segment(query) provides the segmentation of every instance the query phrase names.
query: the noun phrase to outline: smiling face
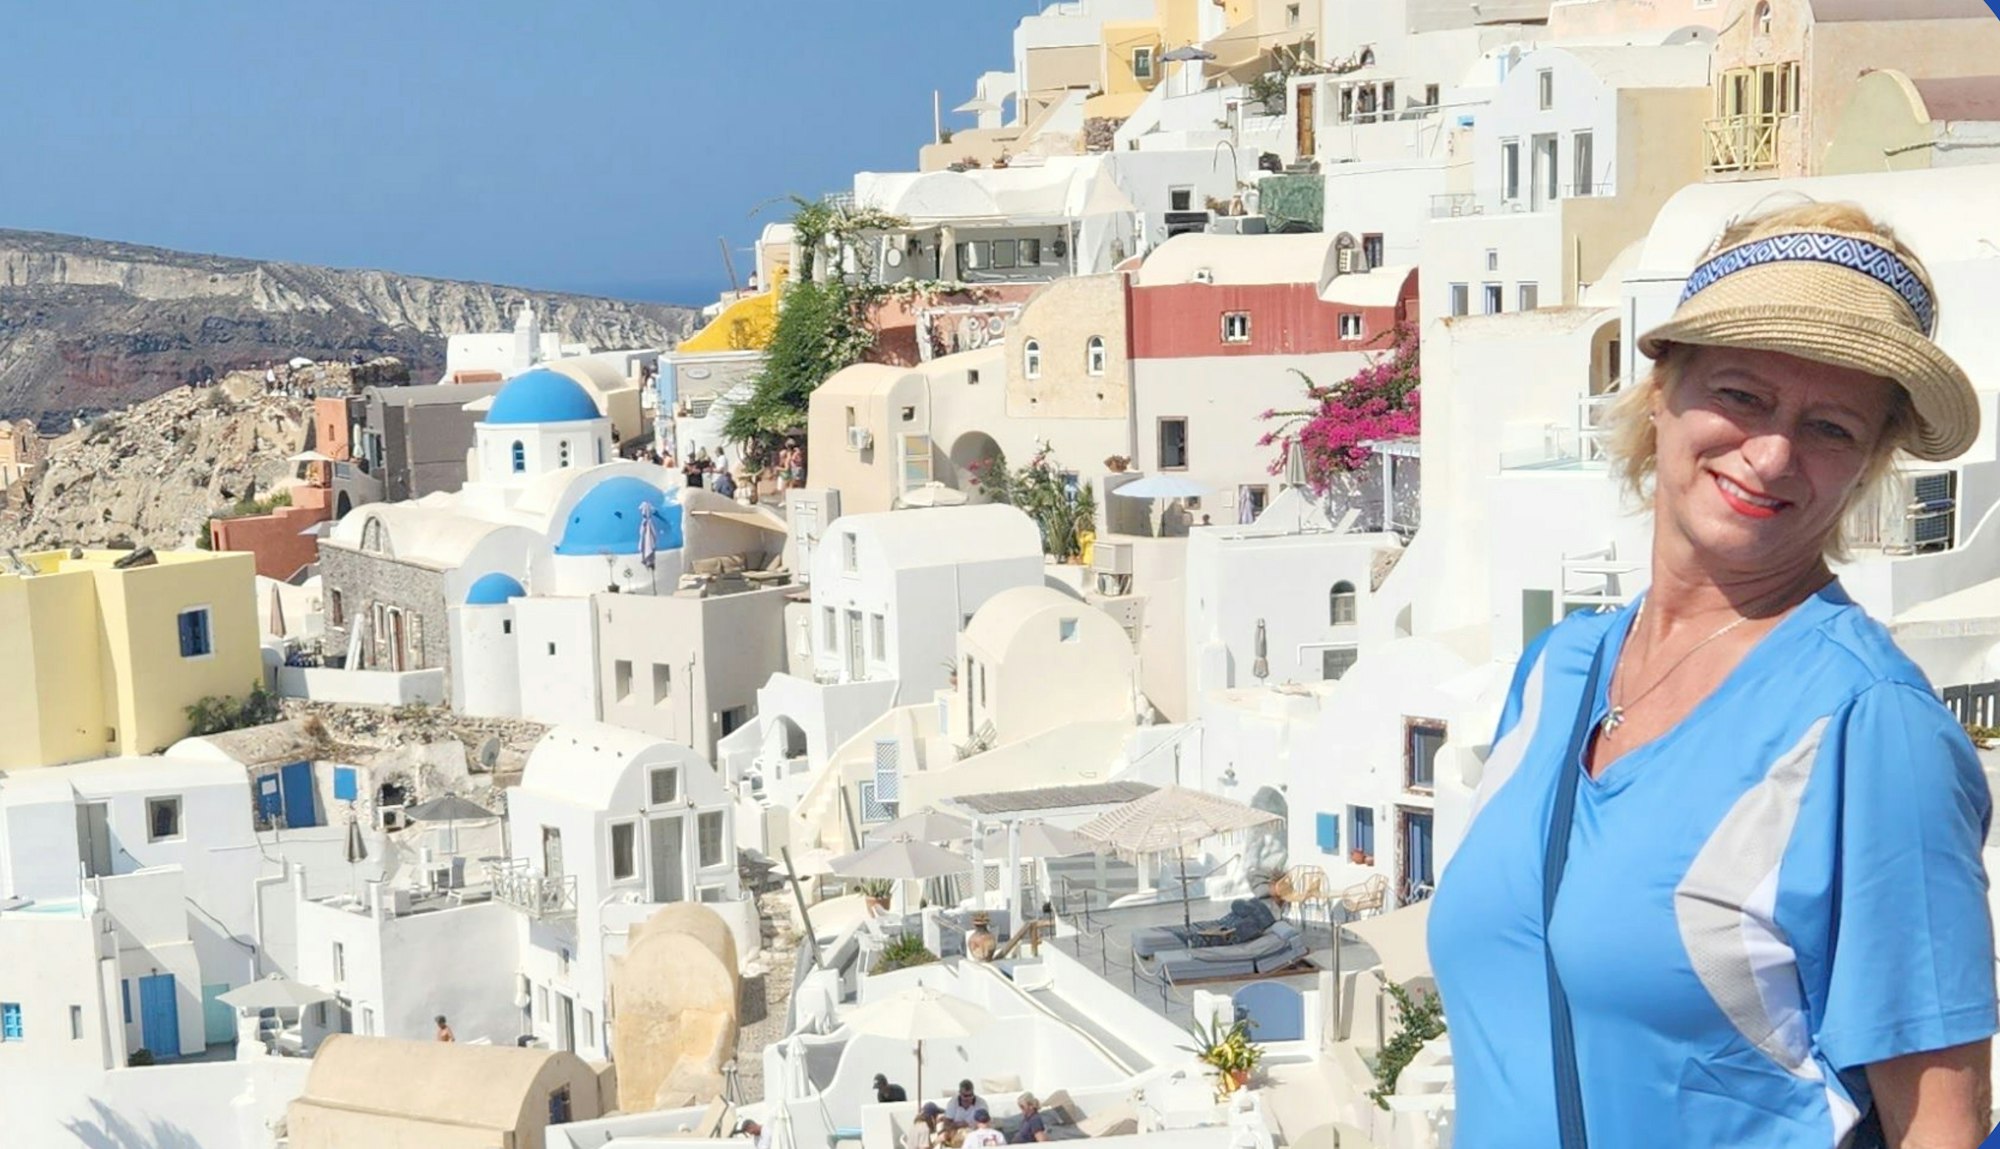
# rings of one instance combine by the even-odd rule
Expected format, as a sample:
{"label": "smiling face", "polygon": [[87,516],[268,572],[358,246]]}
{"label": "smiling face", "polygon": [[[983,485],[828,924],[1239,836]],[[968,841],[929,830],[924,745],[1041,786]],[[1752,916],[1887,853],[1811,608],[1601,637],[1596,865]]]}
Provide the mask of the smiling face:
{"label": "smiling face", "polygon": [[1655,511],[1665,545],[1682,545],[1697,564],[1723,576],[1755,577],[1817,564],[1858,487],[1872,474],[1900,394],[1894,383],[1850,369],[1833,367],[1774,352],[1736,348],[1702,347],[1691,350],[1676,380],[1654,398]]}

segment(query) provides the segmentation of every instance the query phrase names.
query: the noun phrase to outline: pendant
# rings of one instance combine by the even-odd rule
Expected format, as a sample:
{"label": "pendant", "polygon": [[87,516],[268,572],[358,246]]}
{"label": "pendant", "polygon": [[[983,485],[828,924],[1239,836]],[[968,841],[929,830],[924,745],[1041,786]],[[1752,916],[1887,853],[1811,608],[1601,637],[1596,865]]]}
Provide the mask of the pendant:
{"label": "pendant", "polygon": [[1623,724],[1625,720],[1623,708],[1613,704],[1600,724],[1601,737],[1610,738],[1619,726]]}

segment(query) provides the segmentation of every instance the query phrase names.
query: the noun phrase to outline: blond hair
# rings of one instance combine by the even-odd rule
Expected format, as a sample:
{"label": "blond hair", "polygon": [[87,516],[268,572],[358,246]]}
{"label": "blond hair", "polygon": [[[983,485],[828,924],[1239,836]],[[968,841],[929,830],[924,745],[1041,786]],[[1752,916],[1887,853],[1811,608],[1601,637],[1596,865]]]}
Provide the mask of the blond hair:
{"label": "blond hair", "polygon": [[[1675,343],[1633,386],[1621,387],[1606,416],[1603,441],[1613,467],[1628,495],[1641,505],[1650,505],[1657,455],[1657,441],[1652,417],[1657,401],[1677,388],[1696,347]],[[1769,211],[1730,223],[1711,246],[1709,254],[1769,235],[1802,230],[1829,229],[1861,235],[1894,252],[1928,281],[1929,277],[1920,260],[1889,229],[1852,203],[1806,203]],[[1916,432],[1917,415],[1906,388],[1896,385],[1888,419],[1859,478],[1850,491],[1822,549],[1827,558],[1840,561],[1849,557],[1848,518],[1856,506],[1881,489],[1894,468],[1897,452]]]}

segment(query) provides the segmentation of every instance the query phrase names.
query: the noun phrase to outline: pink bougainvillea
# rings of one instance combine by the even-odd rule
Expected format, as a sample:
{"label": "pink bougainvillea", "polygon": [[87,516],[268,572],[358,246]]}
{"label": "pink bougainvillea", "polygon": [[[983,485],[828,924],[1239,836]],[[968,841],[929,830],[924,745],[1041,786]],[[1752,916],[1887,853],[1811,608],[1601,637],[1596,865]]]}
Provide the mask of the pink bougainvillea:
{"label": "pink bougainvillea", "polygon": [[1419,429],[1419,339],[1415,328],[1406,324],[1397,327],[1393,346],[1347,379],[1328,385],[1317,384],[1300,371],[1310,406],[1299,410],[1265,411],[1261,418],[1279,425],[1259,438],[1259,446],[1281,446],[1269,469],[1273,475],[1284,474],[1289,450],[1302,451],[1308,485],[1316,492],[1324,493],[1338,477],[1362,468],[1373,455],[1368,443],[1416,435]]}

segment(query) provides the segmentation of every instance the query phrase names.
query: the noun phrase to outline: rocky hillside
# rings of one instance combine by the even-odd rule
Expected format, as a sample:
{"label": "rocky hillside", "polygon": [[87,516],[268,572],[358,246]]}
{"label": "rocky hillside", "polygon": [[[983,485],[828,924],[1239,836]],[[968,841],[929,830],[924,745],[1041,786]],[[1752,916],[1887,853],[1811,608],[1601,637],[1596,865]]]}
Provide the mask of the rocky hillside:
{"label": "rocky hillside", "polygon": [[292,472],[290,457],[304,448],[311,418],[311,400],[264,394],[261,373],[228,374],[211,387],[180,387],[123,411],[111,413],[51,442],[47,462],[31,487],[0,503],[0,545],[32,549],[70,545],[186,547],[205,537],[209,518],[247,499],[271,495]]}
{"label": "rocky hillside", "polygon": [[212,256],[45,233],[0,230],[0,418],[35,418],[47,429],[66,428],[71,414],[118,409],[203,376],[303,356],[318,360],[393,355],[410,364],[417,381],[430,381],[442,368],[446,338],[455,333],[508,330],[521,301],[533,301],[545,330],[599,349],[664,345],[691,330],[698,313],[690,309],[362,270],[348,270]]}

